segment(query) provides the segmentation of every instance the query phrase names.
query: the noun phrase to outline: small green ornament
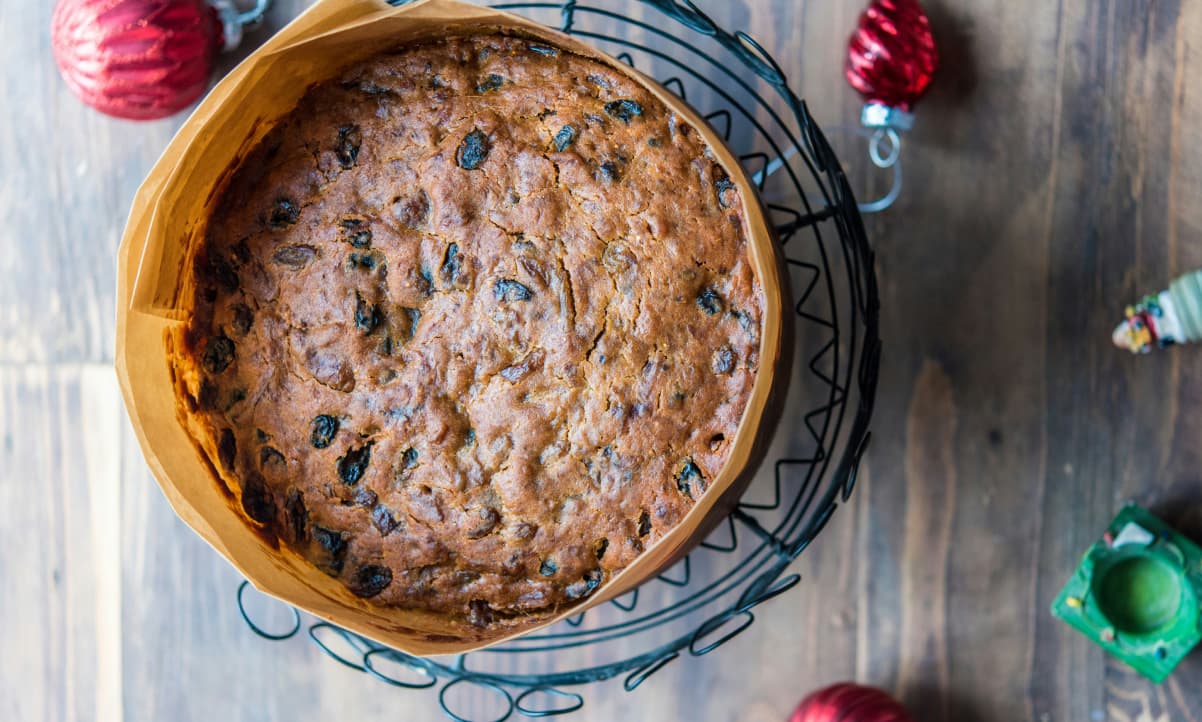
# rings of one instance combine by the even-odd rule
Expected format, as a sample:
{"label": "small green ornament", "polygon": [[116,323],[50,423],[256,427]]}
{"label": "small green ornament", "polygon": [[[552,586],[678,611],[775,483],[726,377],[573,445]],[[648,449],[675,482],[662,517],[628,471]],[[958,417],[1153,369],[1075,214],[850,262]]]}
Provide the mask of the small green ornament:
{"label": "small green ornament", "polygon": [[1161,683],[1202,638],[1202,549],[1141,507],[1128,504],[1112,521],[1102,539],[1093,544],[1052,606],[1052,614],[1071,625],[1109,652],[1155,683]]}

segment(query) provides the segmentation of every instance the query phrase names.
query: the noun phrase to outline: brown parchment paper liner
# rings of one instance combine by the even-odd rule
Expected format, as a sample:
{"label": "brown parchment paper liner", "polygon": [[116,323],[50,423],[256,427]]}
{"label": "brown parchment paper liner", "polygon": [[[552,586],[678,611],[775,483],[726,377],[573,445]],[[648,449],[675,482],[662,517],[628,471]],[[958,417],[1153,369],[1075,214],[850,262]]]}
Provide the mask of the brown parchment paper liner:
{"label": "brown parchment paper liner", "polygon": [[[490,645],[549,624],[621,594],[670,565],[704,537],[741,495],[767,445],[790,373],[780,368],[788,349],[783,266],[754,189],[736,159],[707,124],[675,96],[618,61],[574,39],[518,17],[454,0],[426,0],[396,9],[379,0],[320,0],[243,62],[213,89],[171,142],[136,195],[119,252],[116,368],[129,414],[149,466],[177,514],[263,592],[349,630],[408,653],[420,655],[459,653]],[[632,75],[700,132],[742,194],[748,222],[752,261],[766,296],[760,369],[728,462],[685,519],[620,574],[602,584],[587,600],[557,612],[480,628],[427,612],[376,606],[353,596],[342,584],[250,525],[180,421],[168,363],[167,344],[188,314],[192,296],[183,269],[234,164],[295,104],[309,87],[374,54],[419,39],[499,30],[539,38]]]}

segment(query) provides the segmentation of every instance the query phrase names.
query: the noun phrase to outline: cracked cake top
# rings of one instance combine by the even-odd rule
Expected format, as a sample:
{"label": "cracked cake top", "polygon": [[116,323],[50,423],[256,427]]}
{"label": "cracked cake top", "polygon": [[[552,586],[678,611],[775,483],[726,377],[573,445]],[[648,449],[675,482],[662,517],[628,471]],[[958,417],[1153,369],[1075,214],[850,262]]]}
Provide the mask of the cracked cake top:
{"label": "cracked cake top", "polygon": [[372,602],[440,612],[481,626],[555,610],[585,597],[680,522],[724,465],[756,377],[764,298],[749,256],[744,202],[697,132],[638,83],[599,62],[520,38],[485,34],[414,45],[356,64],[335,81],[315,86],[237,167],[193,256],[196,295],[174,368],[185,421],[252,521]]}

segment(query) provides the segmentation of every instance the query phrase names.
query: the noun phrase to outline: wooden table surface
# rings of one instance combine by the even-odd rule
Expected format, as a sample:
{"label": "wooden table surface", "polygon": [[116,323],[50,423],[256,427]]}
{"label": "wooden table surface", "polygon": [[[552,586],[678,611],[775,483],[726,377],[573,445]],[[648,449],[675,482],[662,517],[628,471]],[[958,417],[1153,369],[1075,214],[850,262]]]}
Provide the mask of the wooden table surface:
{"label": "wooden table surface", "polygon": [[[1202,3],[1167,0],[927,0],[944,63],[904,148],[907,185],[895,208],[866,220],[878,257],[885,352],[871,447],[856,493],[795,567],[804,577],[798,589],[761,607],[756,625],[715,654],[676,662],[629,695],[615,688],[590,697],[578,720],[782,721],[803,693],[826,683],[852,678],[892,690],[925,722],[1177,722],[1202,721],[1202,653],[1196,654],[1163,686],[1150,685],[1047,614],[1048,606],[1077,560],[1124,500],[1134,498],[1202,538],[1202,351],[1189,348],[1137,359],[1109,348],[1108,333],[1123,303],[1202,263]],[[0,720],[246,720],[439,719],[434,694],[392,689],[332,662],[300,639],[273,645],[249,634],[231,601],[239,575],[176,520],[141,459],[112,372],[115,254],[131,195],[180,120],[138,125],[110,120],[82,108],[57,77],[49,52],[50,1],[0,0],[4,102],[0,109],[0,567]],[[724,25],[746,29],[782,62],[822,125],[854,123],[859,101],[840,76],[845,41],[862,7],[860,0],[697,0]],[[302,10],[306,0],[277,0],[266,28],[248,38],[247,48]]]}

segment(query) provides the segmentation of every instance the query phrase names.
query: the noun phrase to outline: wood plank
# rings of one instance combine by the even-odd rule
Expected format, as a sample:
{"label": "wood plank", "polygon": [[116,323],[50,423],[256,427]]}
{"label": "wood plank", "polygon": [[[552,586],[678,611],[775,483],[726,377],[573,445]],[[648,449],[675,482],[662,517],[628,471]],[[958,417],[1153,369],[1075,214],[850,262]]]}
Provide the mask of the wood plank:
{"label": "wood plank", "polygon": [[122,719],[120,558],[116,543],[121,409],[113,372],[101,367],[72,367],[55,370],[0,367],[0,492],[0,569],[6,570],[6,583],[0,586],[0,613],[6,621],[0,628],[0,719],[20,720],[115,722]]}

